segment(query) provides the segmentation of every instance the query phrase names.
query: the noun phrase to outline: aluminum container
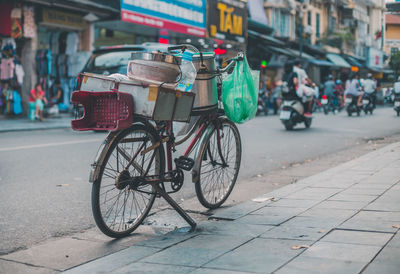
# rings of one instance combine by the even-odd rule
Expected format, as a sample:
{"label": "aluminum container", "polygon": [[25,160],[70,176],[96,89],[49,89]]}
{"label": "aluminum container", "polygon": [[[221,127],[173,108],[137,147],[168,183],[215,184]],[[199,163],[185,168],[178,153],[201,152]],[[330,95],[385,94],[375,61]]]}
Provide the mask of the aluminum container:
{"label": "aluminum container", "polygon": [[145,80],[157,81],[165,83],[174,83],[180,74],[180,70],[179,66],[181,62],[181,57],[159,52],[148,53],[138,52],[134,52],[131,56],[131,61],[129,61],[127,69],[127,76],[134,80]]}
{"label": "aluminum container", "polygon": [[215,73],[216,70],[215,57],[214,53],[204,53],[202,56],[203,62],[201,59],[200,54],[195,54],[193,57],[193,63],[197,71],[198,71],[196,79],[194,83],[192,91],[196,94],[196,96],[193,108],[192,115],[197,115],[202,113],[211,111],[215,110],[218,106],[218,102],[217,79]]}

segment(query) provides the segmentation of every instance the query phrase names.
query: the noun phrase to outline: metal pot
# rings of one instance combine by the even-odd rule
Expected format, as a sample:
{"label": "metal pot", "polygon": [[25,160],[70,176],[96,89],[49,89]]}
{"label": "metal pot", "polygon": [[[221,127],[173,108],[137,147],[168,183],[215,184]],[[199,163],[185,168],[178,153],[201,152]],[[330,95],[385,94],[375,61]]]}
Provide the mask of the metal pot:
{"label": "metal pot", "polygon": [[213,53],[203,53],[201,58],[200,54],[195,54],[193,57],[193,63],[197,71],[198,71],[196,79],[193,85],[193,89],[192,90],[196,95],[192,113],[194,115],[214,110],[217,108],[218,104],[217,77],[216,79],[214,72],[216,71],[215,56]]}
{"label": "metal pot", "polygon": [[179,75],[180,71],[179,66],[181,62],[181,57],[174,56],[169,54],[158,52],[148,53],[138,52],[134,52],[131,56],[131,61],[129,61],[127,71],[127,76],[132,79],[137,80],[148,80],[157,81],[165,83],[174,83]]}

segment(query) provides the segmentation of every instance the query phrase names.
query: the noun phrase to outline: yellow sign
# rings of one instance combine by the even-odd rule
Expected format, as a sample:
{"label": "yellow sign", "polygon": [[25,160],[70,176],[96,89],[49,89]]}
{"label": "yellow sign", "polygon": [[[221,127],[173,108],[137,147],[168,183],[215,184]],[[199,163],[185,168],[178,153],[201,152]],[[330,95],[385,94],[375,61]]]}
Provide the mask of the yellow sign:
{"label": "yellow sign", "polygon": [[83,18],[82,16],[60,11],[47,9],[44,8],[42,14],[42,22],[46,24],[47,25],[52,25],[60,27],[63,27],[61,26],[77,29],[83,29],[87,27],[87,23]]}
{"label": "yellow sign", "polygon": [[234,14],[232,15],[233,11],[235,10],[234,7],[228,7],[226,4],[220,3],[217,4],[217,9],[219,10],[220,14],[220,26],[219,30],[222,32],[229,32],[230,34],[239,35],[243,35],[243,28],[242,30],[243,19],[242,17]]}

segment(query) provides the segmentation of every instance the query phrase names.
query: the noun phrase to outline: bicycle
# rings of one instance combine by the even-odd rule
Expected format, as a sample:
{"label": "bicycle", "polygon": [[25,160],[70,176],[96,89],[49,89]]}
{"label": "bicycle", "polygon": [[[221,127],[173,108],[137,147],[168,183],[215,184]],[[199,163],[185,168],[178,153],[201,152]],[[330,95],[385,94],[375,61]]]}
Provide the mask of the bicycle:
{"label": "bicycle", "polygon": [[[123,130],[109,133],[99,150],[92,168],[91,176],[92,188],[92,210],[96,224],[103,233],[111,237],[118,238],[129,235],[142,223],[149,213],[156,198],[162,197],[182,216],[191,227],[191,232],[195,229],[196,223],[169,195],[181,190],[184,180],[183,170],[192,171],[192,180],[195,185],[195,191],[199,201],[205,208],[214,209],[220,207],[229,196],[236,182],[240,167],[241,159],[241,140],[239,132],[235,124],[226,118],[222,109],[218,107],[212,110],[197,114],[198,119],[186,135],[177,140],[173,131],[173,121],[154,121],[134,115],[132,126]],[[237,61],[243,59],[243,53],[232,59],[224,69],[218,69],[213,73],[220,79],[222,74],[231,70]],[[183,155],[172,160],[172,153],[177,146],[182,144],[193,137]],[[221,81],[218,83],[218,97],[221,98]],[[193,153],[193,158],[188,157]]]}

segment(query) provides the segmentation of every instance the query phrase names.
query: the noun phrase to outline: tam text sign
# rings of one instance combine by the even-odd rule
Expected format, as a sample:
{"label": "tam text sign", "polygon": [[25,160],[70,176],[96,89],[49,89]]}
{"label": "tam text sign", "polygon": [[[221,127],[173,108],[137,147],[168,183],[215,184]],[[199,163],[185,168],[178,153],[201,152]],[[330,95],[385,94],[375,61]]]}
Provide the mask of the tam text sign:
{"label": "tam text sign", "polygon": [[235,41],[240,43],[244,43],[245,41],[247,26],[247,12],[246,5],[244,2],[233,0],[209,0],[208,3],[208,29],[209,37],[221,40]]}

